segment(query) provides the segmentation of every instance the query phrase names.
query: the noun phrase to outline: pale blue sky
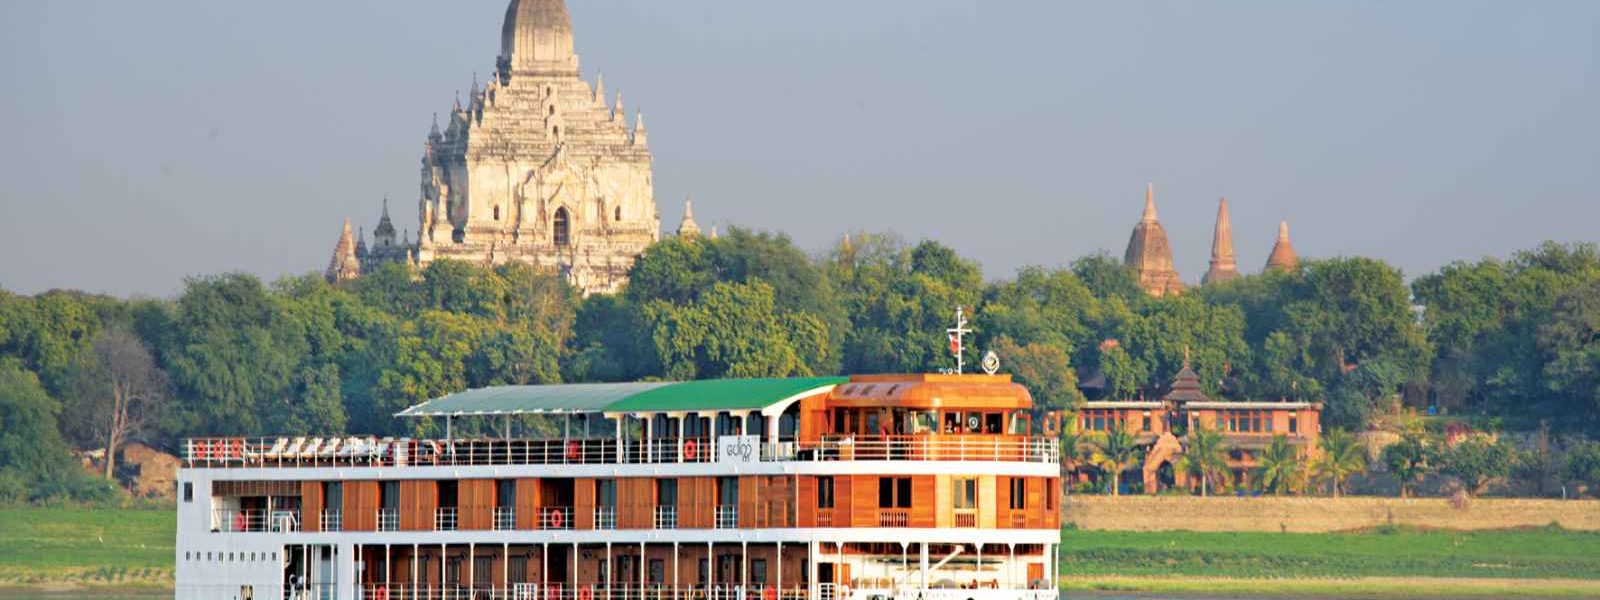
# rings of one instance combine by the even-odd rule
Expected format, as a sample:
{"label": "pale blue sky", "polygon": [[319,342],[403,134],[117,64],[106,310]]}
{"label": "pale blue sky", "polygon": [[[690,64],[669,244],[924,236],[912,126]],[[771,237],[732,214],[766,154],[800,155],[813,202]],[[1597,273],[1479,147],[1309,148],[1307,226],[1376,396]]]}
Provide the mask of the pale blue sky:
{"label": "pale blue sky", "polygon": [[[1254,271],[1266,257],[1279,219],[1288,219],[1303,256],[1370,255],[1394,262],[1412,277],[1454,259],[1504,254],[1545,240],[1600,240],[1600,72],[1600,2],[1242,2],[1186,3],[935,0],[570,0],[585,74],[598,71],[648,116],[663,226],[676,227],[685,194],[693,194],[700,223],[787,231],[806,249],[821,249],[846,230],[892,230],[909,239],[936,238],[983,262],[987,277],[1005,277],[1024,264],[1057,265],[1102,248],[1119,255],[1139,214],[1145,182],[1153,182],[1182,276],[1192,283],[1205,270],[1216,199],[1229,197],[1241,266]],[[0,124],[10,137],[0,148],[0,287],[28,294],[60,286],[121,294],[172,295],[186,275],[242,270],[269,277],[324,269],[343,216],[372,228],[383,196],[391,197],[400,225],[414,230],[419,153],[431,116],[494,64],[505,0],[46,1],[0,2]]]}

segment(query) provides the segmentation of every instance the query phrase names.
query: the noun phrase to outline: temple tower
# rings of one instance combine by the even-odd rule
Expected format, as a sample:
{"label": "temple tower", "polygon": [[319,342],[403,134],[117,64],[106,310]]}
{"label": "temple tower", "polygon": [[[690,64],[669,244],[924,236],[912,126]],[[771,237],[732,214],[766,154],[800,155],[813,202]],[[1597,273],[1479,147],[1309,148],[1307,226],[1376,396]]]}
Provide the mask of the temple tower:
{"label": "temple tower", "polygon": [[1239,277],[1231,232],[1231,222],[1226,198],[1222,198],[1219,204],[1214,233],[1209,269],[1202,279],[1202,284],[1210,284],[1228,281]]}
{"label": "temple tower", "polygon": [[1135,227],[1124,255],[1125,264],[1136,271],[1140,287],[1153,296],[1181,293],[1183,286],[1174,265],[1174,260],[1167,234],[1159,221],[1153,197],[1153,184],[1149,184],[1147,190],[1144,212],[1140,221]]}
{"label": "temple tower", "polygon": [[702,232],[693,215],[692,199],[686,199],[684,216],[677,230],[678,236],[688,238],[698,237]]}
{"label": "temple tower", "polygon": [[357,244],[353,235],[350,221],[347,217],[344,222],[342,232],[325,273],[325,278],[331,283],[337,283],[354,279],[360,276],[361,270],[360,264],[357,254]]}
{"label": "temple tower", "polygon": [[1286,221],[1280,223],[1278,236],[1269,256],[1266,266],[1266,271],[1292,271],[1298,268],[1299,263],[1297,255],[1290,242],[1288,226]]}
{"label": "temple tower", "polygon": [[620,289],[635,258],[662,233],[653,191],[652,158],[642,116],[630,127],[618,92],[615,106],[608,105],[605,88],[598,78],[593,86],[581,77],[570,15],[564,0],[511,0],[506,10],[496,67],[486,83],[474,78],[464,102],[459,97],[442,125],[436,117],[425,141],[421,160],[418,239],[396,242],[386,206],[365,265],[370,271],[377,263],[407,261],[422,265],[445,258],[483,264],[528,263],[560,272],[585,293],[610,293]]}

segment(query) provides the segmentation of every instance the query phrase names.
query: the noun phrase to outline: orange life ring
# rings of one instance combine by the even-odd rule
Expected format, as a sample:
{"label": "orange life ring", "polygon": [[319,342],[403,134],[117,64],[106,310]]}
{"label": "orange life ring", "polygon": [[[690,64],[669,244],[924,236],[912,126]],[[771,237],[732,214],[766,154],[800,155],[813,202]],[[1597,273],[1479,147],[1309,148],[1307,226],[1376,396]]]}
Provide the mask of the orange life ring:
{"label": "orange life ring", "polygon": [[380,586],[376,588],[373,600],[388,600],[388,591],[386,587]]}
{"label": "orange life ring", "polygon": [[777,600],[777,593],[775,588],[771,587],[766,587],[763,591],[762,596],[764,600]]}
{"label": "orange life ring", "polygon": [[560,529],[564,524],[564,514],[558,509],[551,509],[549,515],[549,519],[554,529]]}
{"label": "orange life ring", "polygon": [[545,597],[549,600],[557,600],[560,596],[560,584],[554,584],[545,586]]}
{"label": "orange life ring", "polygon": [[569,441],[566,448],[566,458],[570,461],[574,461],[578,460],[581,454],[581,449],[579,443],[576,441]]}
{"label": "orange life ring", "polygon": [[580,588],[578,596],[579,596],[579,600],[592,600],[593,596],[592,586],[585,586]]}
{"label": "orange life ring", "polygon": [[697,443],[693,440],[689,440],[685,442],[683,451],[686,457],[691,460],[696,458],[697,452]]}
{"label": "orange life ring", "polygon": [[190,451],[192,459],[196,461],[202,461],[206,459],[205,454],[206,445],[204,441],[190,441]]}
{"label": "orange life ring", "polygon": [[244,441],[241,439],[233,439],[230,458],[237,459],[242,459],[244,456]]}

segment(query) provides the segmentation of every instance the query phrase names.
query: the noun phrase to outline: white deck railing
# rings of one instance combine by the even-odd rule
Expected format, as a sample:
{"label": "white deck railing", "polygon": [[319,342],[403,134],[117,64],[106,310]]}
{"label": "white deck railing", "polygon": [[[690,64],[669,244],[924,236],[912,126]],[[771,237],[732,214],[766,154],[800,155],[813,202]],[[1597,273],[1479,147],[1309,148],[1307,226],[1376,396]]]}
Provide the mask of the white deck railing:
{"label": "white deck railing", "polygon": [[[410,439],[284,437],[280,438],[204,438],[185,440],[183,451],[185,466],[200,468],[359,467],[541,465],[592,464],[653,464],[713,462],[717,457],[713,438],[664,439],[618,442],[613,439],[414,440]],[[826,436],[817,442],[760,443],[759,461],[991,461],[1060,464],[1059,441],[1055,438],[990,435],[949,436]]]}

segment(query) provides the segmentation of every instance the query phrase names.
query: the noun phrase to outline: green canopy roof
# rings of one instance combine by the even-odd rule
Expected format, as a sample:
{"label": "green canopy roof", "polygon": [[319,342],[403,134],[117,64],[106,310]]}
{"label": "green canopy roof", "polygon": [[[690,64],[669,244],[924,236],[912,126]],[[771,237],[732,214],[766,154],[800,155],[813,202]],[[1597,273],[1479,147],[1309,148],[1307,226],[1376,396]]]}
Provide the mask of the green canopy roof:
{"label": "green canopy roof", "polygon": [[683,382],[655,382],[505,386],[476,389],[452,394],[411,407],[396,415],[417,417],[502,415],[743,410],[760,410],[784,401],[819,391],[846,381],[845,377],[813,377],[776,379],[730,379]]}
{"label": "green canopy roof", "polygon": [[490,387],[459,392],[425,402],[402,411],[396,416],[444,416],[591,413],[604,412],[607,406],[620,400],[642,392],[672,384],[668,382],[642,382],[638,383],[611,383],[505,386]]}
{"label": "green canopy roof", "polygon": [[683,382],[644,391],[619,400],[607,407],[605,412],[652,412],[730,410],[759,410],[788,399],[803,395],[848,381],[846,377],[812,377],[808,378],[763,379],[726,379]]}

